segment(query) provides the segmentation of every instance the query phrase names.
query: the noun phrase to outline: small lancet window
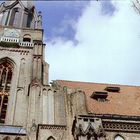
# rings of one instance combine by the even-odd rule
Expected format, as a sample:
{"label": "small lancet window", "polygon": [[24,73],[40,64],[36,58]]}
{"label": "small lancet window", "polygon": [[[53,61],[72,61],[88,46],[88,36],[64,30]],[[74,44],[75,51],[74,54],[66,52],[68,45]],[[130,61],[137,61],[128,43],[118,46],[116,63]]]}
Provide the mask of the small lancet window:
{"label": "small lancet window", "polygon": [[13,72],[13,67],[9,62],[5,61],[3,61],[0,65],[0,123],[4,123],[5,121],[7,108],[8,102],[8,98],[11,85],[12,76]]}
{"label": "small lancet window", "polygon": [[103,91],[96,91],[92,93],[91,98],[96,99],[94,100],[101,101],[102,102],[107,101],[108,93]]}

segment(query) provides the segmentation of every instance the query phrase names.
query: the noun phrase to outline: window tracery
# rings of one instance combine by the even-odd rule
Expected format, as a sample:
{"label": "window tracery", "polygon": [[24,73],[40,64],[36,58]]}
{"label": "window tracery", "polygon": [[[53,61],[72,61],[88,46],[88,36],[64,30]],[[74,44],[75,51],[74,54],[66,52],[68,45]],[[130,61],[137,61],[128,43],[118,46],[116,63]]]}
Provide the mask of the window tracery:
{"label": "window tracery", "polygon": [[7,108],[8,102],[8,98],[10,89],[12,76],[13,72],[13,66],[7,61],[2,61],[4,62],[0,63],[0,123],[4,123],[5,121]]}

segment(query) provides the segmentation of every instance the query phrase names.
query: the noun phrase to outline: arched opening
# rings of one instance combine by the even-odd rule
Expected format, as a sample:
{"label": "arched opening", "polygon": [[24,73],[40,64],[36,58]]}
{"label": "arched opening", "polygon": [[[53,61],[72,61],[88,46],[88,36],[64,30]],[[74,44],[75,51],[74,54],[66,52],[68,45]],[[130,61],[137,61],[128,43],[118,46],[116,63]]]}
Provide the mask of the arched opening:
{"label": "arched opening", "polygon": [[31,42],[31,39],[29,38],[23,38],[23,42]]}
{"label": "arched opening", "polygon": [[116,135],[114,139],[115,140],[126,140],[120,135]]}
{"label": "arched opening", "polygon": [[31,42],[31,36],[29,35],[24,35],[23,40],[23,42]]}
{"label": "arched opening", "polygon": [[7,136],[2,139],[4,140],[10,140],[10,137]]}
{"label": "arched opening", "polygon": [[13,140],[23,140],[19,137],[18,137]]}
{"label": "arched opening", "polygon": [[6,113],[7,112],[8,98],[10,90],[12,78],[13,72],[13,68],[14,68],[12,64],[6,59],[2,61],[0,61],[0,123],[5,123]]}
{"label": "arched opening", "polygon": [[51,136],[46,140],[55,140],[55,138]]}

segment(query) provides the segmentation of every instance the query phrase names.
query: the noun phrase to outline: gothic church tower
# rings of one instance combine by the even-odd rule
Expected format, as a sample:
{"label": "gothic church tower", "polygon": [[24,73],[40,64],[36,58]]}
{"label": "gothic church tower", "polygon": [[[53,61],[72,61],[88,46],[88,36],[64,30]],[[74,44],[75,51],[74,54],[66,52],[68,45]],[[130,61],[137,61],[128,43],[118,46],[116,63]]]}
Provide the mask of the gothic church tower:
{"label": "gothic church tower", "polygon": [[[36,135],[38,124],[47,123],[48,120],[53,123],[53,116],[46,118],[48,116],[45,113],[47,110],[45,105],[49,103],[44,102],[44,97],[48,88],[48,64],[44,60],[44,50],[45,44],[43,44],[43,37],[42,20],[41,11],[38,14],[32,1],[14,0],[16,1],[8,1],[1,4],[0,11],[0,140],[24,140],[28,139],[32,140],[36,140]],[[53,102],[51,95],[49,102]]]}
{"label": "gothic church tower", "polygon": [[48,83],[48,69],[49,65],[44,61],[45,44],[43,42],[43,38],[42,19],[41,12],[37,12],[34,5],[32,1],[16,0],[15,1],[11,0],[1,4],[0,9],[0,140],[70,140],[68,133],[71,133],[71,126],[69,130],[66,127],[66,107],[65,103],[66,97],[65,93],[59,89],[55,83],[51,87]]}

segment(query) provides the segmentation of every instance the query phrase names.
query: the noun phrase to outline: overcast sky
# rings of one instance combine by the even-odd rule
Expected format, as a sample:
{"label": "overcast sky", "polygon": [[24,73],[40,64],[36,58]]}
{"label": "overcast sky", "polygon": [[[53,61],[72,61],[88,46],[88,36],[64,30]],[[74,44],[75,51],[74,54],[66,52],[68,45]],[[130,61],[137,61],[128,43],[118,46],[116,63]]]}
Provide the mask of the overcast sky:
{"label": "overcast sky", "polygon": [[140,15],[135,12],[132,6],[132,2],[128,0],[107,0],[103,1],[39,1],[35,1],[36,6],[38,10],[42,11],[43,19],[44,37],[44,41],[47,45],[46,50],[46,61],[50,64],[49,75],[49,80],[57,80],[55,79],[70,80],[91,82],[106,83],[112,83],[130,85],[140,85]]}
{"label": "overcast sky", "polygon": [[130,1],[120,0],[115,1],[103,1],[99,2],[95,1],[68,1],[36,2],[37,8],[42,11],[43,15],[43,27],[45,31],[44,40],[47,45],[46,52],[46,60],[50,65],[49,74],[50,72],[50,81],[58,79],[82,81],[104,83],[112,83],[132,85],[140,85],[140,16],[134,10]]}

